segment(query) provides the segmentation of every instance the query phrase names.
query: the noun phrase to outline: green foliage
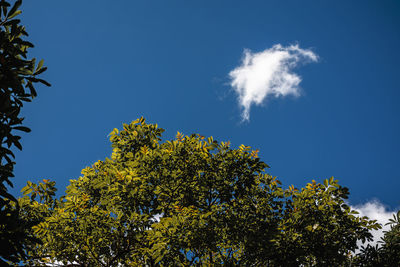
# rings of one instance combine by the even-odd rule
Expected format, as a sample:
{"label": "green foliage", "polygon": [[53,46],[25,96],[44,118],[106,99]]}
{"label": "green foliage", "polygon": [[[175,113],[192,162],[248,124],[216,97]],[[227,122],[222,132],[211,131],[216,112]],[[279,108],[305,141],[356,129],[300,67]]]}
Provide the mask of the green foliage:
{"label": "green foliage", "polygon": [[380,266],[391,266],[400,265],[400,211],[398,211],[396,215],[393,215],[393,219],[390,219],[387,224],[391,227],[389,231],[385,232],[382,242],[382,247],[380,251],[382,254],[382,259],[384,259],[384,265]]}
{"label": "green foliage", "polygon": [[32,229],[31,236],[42,240],[42,245],[34,244],[29,248],[30,258],[25,262],[30,265],[40,265],[44,262],[60,261],[66,264],[73,263],[83,266],[175,266],[202,265],[217,266],[221,265],[268,266],[339,266],[350,259],[350,254],[356,247],[356,241],[370,239],[369,229],[377,227],[376,223],[365,218],[357,218],[344,201],[348,194],[347,189],[339,186],[333,178],[320,185],[313,181],[300,191],[292,187],[284,191],[277,179],[265,173],[266,164],[258,158],[257,151],[243,145],[236,149],[231,148],[229,142],[217,142],[211,137],[207,139],[197,134],[186,136],[178,132],[176,139],[162,142],[161,135],[164,130],[153,124],[148,124],[141,118],[129,124],[124,124],[122,132],[115,128],[110,134],[113,151],[110,158],[97,162],[83,170],[80,179],[71,180],[65,195],[59,199],[54,198],[54,183],[47,181],[38,185],[30,183],[23,190],[25,196],[19,200],[24,218],[39,221]]}
{"label": "green foliage", "polygon": [[15,134],[15,130],[26,132],[31,130],[21,124],[23,120],[19,115],[24,102],[30,102],[36,95],[34,84],[38,82],[49,86],[49,84],[37,76],[46,70],[41,60],[36,66],[35,59],[28,59],[27,54],[28,48],[32,48],[33,44],[23,39],[27,34],[24,26],[20,25],[20,20],[14,18],[22,12],[18,9],[22,3],[22,0],[15,1],[13,5],[4,0],[0,0],[0,4],[0,141],[1,145],[0,150],[0,242],[1,246],[0,253],[0,263],[5,264],[5,261],[17,261],[20,256],[24,255],[23,247],[23,243],[26,237],[24,231],[27,226],[25,222],[21,221],[19,217],[19,209],[16,200],[12,195],[8,193],[7,185],[12,186],[10,178],[14,177],[13,173],[14,165],[14,155],[11,149],[13,146],[21,150],[22,146],[20,142],[21,137]]}
{"label": "green foliage", "polygon": [[379,229],[381,226],[374,221],[370,221],[367,217],[356,217],[357,212],[351,210],[349,206],[345,204],[344,200],[348,197],[348,189],[340,186],[337,180],[332,178],[325,180],[323,184],[317,183],[313,180],[312,183],[307,184],[300,192],[291,186],[286,193],[288,198],[284,217],[280,225],[281,234],[277,237],[277,244],[279,244],[280,261],[280,265],[285,266],[344,266],[349,260],[350,253],[354,252],[357,247],[357,241],[360,240],[363,242],[372,240],[372,236],[369,232],[370,229]]}
{"label": "green foliage", "polygon": [[17,201],[7,190],[7,185],[12,186],[14,162],[13,146],[21,150],[20,137],[14,131],[30,132],[29,128],[23,126],[20,112],[24,102],[30,102],[36,95],[35,83],[51,84],[37,77],[47,69],[43,64],[43,60],[27,59],[27,51],[34,45],[24,39],[28,34],[17,18],[22,0],[15,1],[13,5],[4,0],[0,0],[0,171],[0,265],[22,262],[30,266],[57,261],[66,264],[74,263],[80,266],[188,266],[192,265],[267,266],[400,266],[400,212],[389,222],[391,229],[385,234],[380,247],[367,246],[354,256],[357,241],[371,240],[370,229],[378,229],[379,225],[365,217],[359,218],[344,202],[349,193],[332,178],[320,184],[313,181],[300,190],[293,187],[283,189],[279,180],[265,173],[267,165],[258,158],[258,151],[242,145],[237,149],[231,148],[229,143],[220,142],[196,134],[185,136],[179,132],[174,140],[160,142],[164,130],[153,124],[147,124],[143,118],[122,126],[123,130],[114,129],[110,135],[113,151],[111,156],[84,169],[80,178],[72,180],[63,197],[55,198],[55,182],[45,180],[38,184],[29,182],[22,190],[24,196]]}
{"label": "green foliage", "polygon": [[385,267],[400,266],[400,211],[398,211],[397,214],[393,215],[393,219],[390,219],[387,225],[390,225],[390,230],[384,232],[384,236],[380,242],[380,247],[379,245],[373,246],[369,245],[365,247],[362,247],[361,252],[356,255],[354,262],[354,266],[380,267]]}

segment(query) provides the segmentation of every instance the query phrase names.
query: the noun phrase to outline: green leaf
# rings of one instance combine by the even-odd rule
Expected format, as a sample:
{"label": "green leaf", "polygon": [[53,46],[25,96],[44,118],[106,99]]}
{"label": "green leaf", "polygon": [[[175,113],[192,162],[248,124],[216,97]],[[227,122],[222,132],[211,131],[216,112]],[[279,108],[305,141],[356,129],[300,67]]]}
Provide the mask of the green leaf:
{"label": "green leaf", "polygon": [[22,195],[28,195],[33,192],[33,189],[30,187],[26,186],[20,191],[24,194]]}
{"label": "green leaf", "polygon": [[22,2],[22,0],[17,0],[14,4],[12,8],[10,9],[8,13],[7,18],[11,18],[15,16],[14,14],[18,12],[17,9],[21,6]]}
{"label": "green leaf", "polygon": [[15,11],[13,14],[12,14],[8,16],[8,19],[11,19],[18,15],[22,13],[22,11],[20,10]]}
{"label": "green leaf", "polygon": [[34,73],[34,75],[38,75],[42,73],[47,70],[47,67],[44,67]]}
{"label": "green leaf", "polygon": [[44,62],[43,58],[42,60],[40,60],[37,67],[35,72],[38,72],[42,67]]}

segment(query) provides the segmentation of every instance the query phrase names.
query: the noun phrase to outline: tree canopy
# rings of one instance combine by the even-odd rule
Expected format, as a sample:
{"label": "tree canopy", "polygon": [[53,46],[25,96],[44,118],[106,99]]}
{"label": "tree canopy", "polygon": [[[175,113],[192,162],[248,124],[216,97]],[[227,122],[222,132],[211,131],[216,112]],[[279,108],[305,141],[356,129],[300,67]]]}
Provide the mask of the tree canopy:
{"label": "tree canopy", "polygon": [[37,185],[29,182],[23,190],[25,196],[19,200],[25,218],[42,221],[32,228],[31,235],[42,240],[42,244],[34,244],[29,251],[31,265],[52,261],[77,264],[81,266],[114,266],[121,264],[129,266],[144,265],[151,266],[188,265],[325,266],[342,266],[350,257],[357,247],[357,241],[371,240],[369,229],[380,227],[373,221],[358,217],[344,202],[349,192],[332,178],[326,180],[321,184],[313,181],[300,191],[293,187],[283,189],[279,180],[265,172],[268,165],[260,160],[257,151],[243,145],[236,149],[232,148],[229,142],[217,142],[212,137],[206,138],[198,134],[186,136],[178,132],[175,139],[162,142],[161,135],[165,131],[154,124],[148,124],[141,118],[131,123],[123,125],[123,130],[114,129],[110,134],[113,151],[110,157],[82,170],[82,176],[75,180],[71,180],[63,197],[55,198],[54,182],[46,180]]}
{"label": "tree canopy", "polygon": [[30,132],[19,113],[24,103],[32,101],[36,95],[35,84],[51,85],[39,77],[46,69],[42,61],[28,58],[27,51],[34,45],[24,39],[29,36],[17,17],[22,0],[12,2],[0,0],[0,171],[0,264],[39,266],[49,263],[79,266],[333,266],[400,266],[400,211],[388,222],[392,228],[386,232],[379,246],[364,245],[357,253],[357,242],[372,241],[371,229],[378,229],[380,225],[366,217],[361,217],[345,203],[350,191],[332,177],[320,183],[313,180],[300,189],[291,186],[284,188],[279,180],[266,172],[268,165],[258,157],[258,151],[244,145],[234,148],[227,142],[221,142],[197,134],[185,135],[178,132],[175,139],[162,141],[164,130],[142,118],[124,125],[122,130],[114,129],[110,134],[112,155],[82,170],[82,176],[71,180],[64,195],[57,197],[55,182],[45,179],[37,184],[30,182],[22,189],[23,197],[17,199],[8,192],[7,185],[11,186],[15,163],[13,149],[23,149],[16,131]]}
{"label": "tree canopy", "polygon": [[355,259],[355,266],[378,267],[383,267],[400,266],[400,211],[398,211],[397,214],[394,214],[392,219],[389,219],[388,225],[390,225],[390,230],[384,232],[383,238],[379,241],[379,245],[373,246],[369,244],[361,247],[361,253],[359,253]]}
{"label": "tree canopy", "polygon": [[25,222],[20,220],[16,198],[8,192],[7,186],[13,186],[12,182],[10,178],[14,177],[13,170],[15,165],[13,147],[23,150],[20,141],[21,137],[15,134],[15,131],[29,132],[30,129],[22,125],[23,118],[19,115],[24,102],[30,102],[37,94],[35,88],[35,83],[42,83],[49,86],[50,84],[44,80],[37,77],[47,69],[43,65],[43,59],[38,64],[35,58],[29,59],[27,56],[28,49],[33,47],[34,45],[24,39],[28,35],[24,26],[20,25],[20,20],[15,18],[22,12],[18,9],[22,3],[22,0],[15,1],[12,6],[8,1],[0,0],[0,145],[0,242],[1,246],[0,253],[0,263],[4,263],[4,260],[16,261],[20,256],[24,255],[25,227],[29,227]]}

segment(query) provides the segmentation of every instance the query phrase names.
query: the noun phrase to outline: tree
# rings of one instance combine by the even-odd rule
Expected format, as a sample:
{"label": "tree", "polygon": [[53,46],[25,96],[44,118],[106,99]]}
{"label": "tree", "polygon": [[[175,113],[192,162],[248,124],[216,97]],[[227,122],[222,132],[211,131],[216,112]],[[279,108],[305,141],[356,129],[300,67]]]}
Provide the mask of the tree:
{"label": "tree", "polygon": [[[349,252],[354,250],[356,241],[370,238],[369,229],[377,225],[365,218],[357,219],[349,207],[344,205],[343,200],[349,192],[332,179],[321,185],[314,182],[299,192],[292,187],[284,191],[277,179],[265,173],[267,166],[258,156],[258,151],[242,145],[237,149],[231,149],[229,142],[220,142],[195,134],[185,136],[178,132],[176,139],[162,142],[161,135],[164,130],[153,124],[148,124],[141,118],[129,124],[124,124],[122,132],[114,128],[110,135],[113,151],[110,157],[82,170],[82,176],[70,183],[63,197],[56,200],[54,183],[46,180],[38,185],[30,183],[23,189],[25,195],[19,202],[25,218],[42,222],[32,227],[31,236],[43,240],[41,245],[32,245],[29,249],[29,265],[39,265],[46,261],[55,261],[82,266],[116,266],[120,264],[128,266],[214,265],[286,266],[290,263],[307,266],[320,266],[325,263],[340,264]],[[331,245],[326,243],[330,240],[334,241]]]}
{"label": "tree", "polygon": [[372,234],[368,231],[371,229],[379,229],[381,226],[374,221],[370,221],[367,217],[359,217],[355,216],[358,212],[351,210],[344,200],[348,198],[349,193],[348,189],[339,185],[337,181],[333,177],[325,180],[323,184],[318,183],[314,180],[299,191],[293,187],[289,187],[283,220],[280,223],[280,234],[277,238],[276,243],[279,247],[279,261],[281,266],[345,266],[349,261],[357,248],[357,241],[372,241]]}
{"label": "tree", "polygon": [[389,219],[388,225],[390,225],[390,230],[385,232],[384,233],[384,237],[379,242],[380,245],[372,246],[368,244],[366,247],[362,247],[361,252],[356,255],[354,262],[356,266],[379,267],[385,267],[400,266],[400,210],[395,214],[393,215],[393,219]]}
{"label": "tree", "polygon": [[14,177],[13,171],[15,162],[12,147],[15,147],[21,150],[20,136],[15,135],[15,130],[20,131],[29,132],[30,129],[22,125],[23,119],[19,115],[24,102],[30,102],[36,95],[34,84],[38,82],[50,86],[47,82],[36,77],[46,70],[41,60],[37,65],[35,59],[28,59],[27,54],[28,48],[32,48],[33,44],[23,39],[27,34],[24,26],[20,25],[20,20],[14,18],[22,12],[18,9],[23,2],[20,0],[16,1],[12,7],[9,2],[2,0],[0,2],[0,144],[1,142],[0,152],[0,263],[5,265],[5,261],[17,261],[19,257],[24,255],[25,230],[28,225],[20,219],[17,201],[8,191],[7,186],[13,186],[10,178]]}
{"label": "tree", "polygon": [[390,219],[387,225],[390,225],[390,231],[385,232],[384,236],[382,240],[382,246],[380,250],[382,260],[383,264],[380,266],[400,266],[400,211],[398,211],[397,214],[393,215],[393,219]]}

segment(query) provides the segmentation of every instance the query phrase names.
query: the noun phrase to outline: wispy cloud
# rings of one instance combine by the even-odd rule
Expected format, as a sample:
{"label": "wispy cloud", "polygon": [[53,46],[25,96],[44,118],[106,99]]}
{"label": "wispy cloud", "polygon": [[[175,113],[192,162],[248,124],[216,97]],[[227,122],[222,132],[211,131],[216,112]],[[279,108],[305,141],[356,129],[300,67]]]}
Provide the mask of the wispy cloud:
{"label": "wispy cloud", "polygon": [[382,224],[383,228],[379,230],[371,230],[374,237],[374,241],[369,243],[372,245],[376,245],[377,243],[384,235],[383,231],[387,231],[390,229],[390,225],[384,225],[389,222],[389,219],[393,218],[393,214],[395,214],[395,211],[390,211],[381,203],[377,200],[373,200],[364,204],[353,206],[351,208],[358,211],[360,216],[366,216],[372,220],[377,220],[378,223]]}
{"label": "wispy cloud", "polygon": [[301,80],[300,76],[291,71],[300,63],[317,62],[318,56],[310,50],[302,49],[297,45],[293,45],[286,47],[278,44],[270,48],[258,53],[254,53],[249,50],[245,50],[241,65],[236,68],[229,73],[231,86],[238,95],[239,106],[243,109],[242,116],[243,121],[248,121],[250,117],[250,109],[252,104],[261,105],[267,97],[277,97],[290,95],[297,96],[300,94],[299,87]]}

